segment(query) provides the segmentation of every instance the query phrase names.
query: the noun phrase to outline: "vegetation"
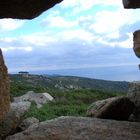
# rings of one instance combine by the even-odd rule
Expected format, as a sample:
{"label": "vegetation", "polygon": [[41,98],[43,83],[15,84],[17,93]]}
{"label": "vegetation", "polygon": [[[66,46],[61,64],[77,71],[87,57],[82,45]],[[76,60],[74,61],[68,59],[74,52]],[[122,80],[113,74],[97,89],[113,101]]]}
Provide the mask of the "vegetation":
{"label": "vegetation", "polygon": [[[31,84],[31,79],[25,78],[27,79],[17,76],[19,77],[13,78],[12,77],[11,84],[11,97],[20,96],[31,90],[38,93],[45,92],[47,92],[55,98],[55,101],[44,105],[42,108],[38,109],[36,107],[35,103],[32,103],[30,110],[25,114],[25,117],[30,117],[32,116],[37,118],[41,121],[43,121],[47,119],[50,119],[55,118],[61,116],[85,116],[88,106],[94,101],[95,101],[116,96],[126,95],[122,92],[117,92],[107,91],[103,89],[97,90],[98,89],[80,88],[61,88],[68,86],[68,84],[64,85],[60,88],[55,88],[55,87],[51,85],[52,86],[46,84],[46,87],[42,80],[36,84],[37,78],[34,82],[34,84]],[[69,82],[69,86],[71,83],[73,82]],[[56,81],[59,83],[60,83],[60,81]],[[61,84],[62,86],[62,81]]]}
{"label": "vegetation", "polygon": [[27,111],[26,117],[33,116],[37,118],[42,121],[48,119],[57,118],[55,117],[64,116],[85,116],[86,112],[87,109],[90,104],[94,101],[95,101],[99,100],[116,96],[120,96],[125,94],[120,93],[102,92],[104,91],[90,90],[86,89],[84,90],[74,90],[67,92],[59,92],[51,93],[52,96],[55,97],[55,102],[51,102],[43,106],[42,108],[38,109],[37,109],[35,104],[33,102],[32,106],[28,112]]}
{"label": "vegetation", "polygon": [[114,92],[121,92],[125,93],[127,92],[129,83],[124,81],[112,81],[93,79],[80,77],[70,76],[55,76],[37,75],[29,75],[28,78],[18,74],[16,75],[9,75],[11,81],[12,87],[13,88],[15,88],[15,91],[18,96],[19,93],[17,92],[27,91],[31,87],[35,90],[49,90],[49,91],[53,89],[56,90],[65,91],[81,89],[93,89],[105,91]]}

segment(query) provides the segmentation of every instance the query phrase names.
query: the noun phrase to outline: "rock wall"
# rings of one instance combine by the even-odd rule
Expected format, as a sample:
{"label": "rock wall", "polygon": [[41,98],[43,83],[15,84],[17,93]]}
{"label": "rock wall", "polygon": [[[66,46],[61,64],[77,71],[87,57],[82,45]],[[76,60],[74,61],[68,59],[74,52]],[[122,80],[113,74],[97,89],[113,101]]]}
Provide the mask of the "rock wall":
{"label": "rock wall", "polygon": [[8,111],[10,106],[10,102],[9,89],[9,81],[8,77],[7,68],[4,63],[2,52],[0,49],[0,121],[4,118]]}

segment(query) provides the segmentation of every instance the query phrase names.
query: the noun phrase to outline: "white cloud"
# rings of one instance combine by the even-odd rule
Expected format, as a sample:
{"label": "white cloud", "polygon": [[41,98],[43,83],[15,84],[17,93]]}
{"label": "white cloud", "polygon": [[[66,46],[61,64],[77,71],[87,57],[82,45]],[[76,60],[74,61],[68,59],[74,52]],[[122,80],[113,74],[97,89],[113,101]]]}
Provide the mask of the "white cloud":
{"label": "white cloud", "polygon": [[[3,49],[7,64],[11,71],[13,67],[15,71],[19,70],[45,70],[79,69],[88,68],[101,68],[104,72],[104,67],[110,67],[136,65],[138,61],[134,56],[129,57],[131,54],[131,48],[133,44],[133,40],[132,34],[128,28],[123,30],[127,30],[125,34],[124,31],[120,32],[120,29],[125,26],[133,26],[133,24],[139,21],[138,14],[137,10],[123,10],[122,0],[116,0],[112,2],[112,0],[64,0],[60,5],[60,7],[58,6],[48,13],[37,19],[37,18],[31,22],[26,24],[23,29],[24,31],[19,33],[17,29],[23,25],[25,21],[9,19],[0,20],[0,30],[5,31],[10,31],[14,30],[16,32],[8,33],[9,37],[5,37],[6,34],[1,34],[2,38],[0,38],[0,47]],[[17,34],[21,34],[21,36],[17,36]]]}
{"label": "white cloud", "polygon": [[124,41],[117,42],[117,45],[122,47],[125,48],[132,48],[133,46],[133,34],[129,33],[126,35],[128,35],[128,39]]}
{"label": "white cloud", "polygon": [[30,46],[26,46],[20,47],[9,46],[11,47],[7,46],[5,47],[1,47],[4,52],[12,51],[16,50],[17,51],[18,50],[28,52],[30,52],[34,49]]}
{"label": "white cloud", "polygon": [[114,11],[110,11],[104,10],[106,11],[100,11],[94,15],[96,16],[92,17],[94,18],[94,22],[90,25],[90,29],[91,29],[97,32],[97,33],[104,34],[110,33],[114,32],[119,31],[122,26],[126,26],[131,25],[137,21],[137,15],[136,18],[133,14],[133,11],[128,11],[128,12],[120,10]]}
{"label": "white cloud", "polygon": [[45,19],[43,19],[42,23],[48,27],[59,28],[64,28],[62,29],[66,28],[70,28],[73,27],[77,25],[77,22],[76,21],[66,20],[66,19],[59,16],[50,16]]}
{"label": "white cloud", "polygon": [[85,30],[81,29],[76,29],[74,30],[67,30],[62,32],[58,34],[57,35],[58,38],[61,38],[58,40],[66,41],[76,40],[74,41],[78,40],[76,41],[81,41],[81,44],[83,42],[92,43],[94,39],[94,38],[93,34]]}
{"label": "white cloud", "polygon": [[84,9],[88,9],[92,7],[97,5],[110,6],[121,6],[122,8],[122,2],[118,0],[112,2],[112,0],[89,0],[85,2],[85,0],[70,0],[72,1],[69,0],[65,0],[60,4],[62,8],[68,8],[73,7],[71,8],[77,7],[81,7],[82,11]]}
{"label": "white cloud", "polygon": [[[114,47],[128,48],[132,48],[133,46],[133,34],[129,33],[126,34],[128,38],[124,40],[120,41],[122,40],[118,41],[118,38],[115,42],[115,40],[111,42],[112,41],[108,41],[108,40],[113,38],[113,39],[115,38],[109,36],[111,35],[110,33],[108,38],[108,35],[100,38],[98,36],[97,41],[98,43],[102,44],[102,48],[103,46]],[[118,34],[115,34],[115,36],[118,36]]]}
{"label": "white cloud", "polygon": [[33,34],[22,36],[20,37],[20,41],[21,39],[24,43],[25,41],[25,44],[29,44],[35,47],[36,46],[48,46],[48,44],[50,44],[56,41],[56,40],[52,35],[45,32],[40,32],[38,33]]}
{"label": "white cloud", "polygon": [[[128,48],[132,47],[132,36],[125,40],[125,38],[122,42],[121,39],[119,42],[120,34],[120,29],[124,26],[132,25],[132,27],[134,23],[138,21],[137,14],[138,13],[133,10],[125,10],[124,11],[123,6],[121,1],[116,1],[112,2],[112,0],[88,0],[86,3],[85,0],[76,0],[72,1],[66,0],[60,4],[62,9],[63,8],[69,8],[69,7],[73,8],[73,9],[70,14],[75,12],[75,9],[79,9],[80,11],[89,10],[92,8],[94,9],[98,5],[102,6],[103,10],[99,10],[94,13],[92,13],[92,9],[87,16],[80,14],[79,18],[78,16],[73,18],[69,17],[69,15],[62,16],[62,14],[57,11],[51,12],[53,13],[49,15],[44,19],[42,21],[43,25],[47,26],[46,27],[44,31],[44,33],[33,35],[29,35],[23,38],[25,41],[34,45],[45,46],[45,44],[58,43],[61,39],[61,42],[72,41],[76,40],[74,41],[80,42],[80,40],[84,47],[92,44],[93,47],[95,43],[96,43],[110,47],[114,47],[118,46],[119,47]],[[62,30],[55,32],[56,27]],[[113,42],[109,41],[113,38]],[[46,35],[45,32],[50,32]],[[125,34],[121,36],[125,36],[127,34]],[[51,31],[50,29],[51,26]]]}
{"label": "white cloud", "polygon": [[7,19],[0,19],[0,30],[3,31],[9,31],[14,30],[20,27],[24,24],[25,21],[21,20]]}
{"label": "white cloud", "polygon": [[85,3],[85,0],[64,0],[60,5],[62,9],[72,8],[73,9],[71,14],[72,14],[74,15],[84,11],[91,10],[89,9],[95,8],[96,10],[96,6],[99,5],[104,7],[111,6],[121,9],[120,8],[122,9],[123,7],[122,1],[121,0],[117,0],[112,2],[112,0],[87,0]]}
{"label": "white cloud", "polygon": [[119,38],[120,34],[119,31],[119,30],[106,35],[105,38],[112,39],[114,39]]}

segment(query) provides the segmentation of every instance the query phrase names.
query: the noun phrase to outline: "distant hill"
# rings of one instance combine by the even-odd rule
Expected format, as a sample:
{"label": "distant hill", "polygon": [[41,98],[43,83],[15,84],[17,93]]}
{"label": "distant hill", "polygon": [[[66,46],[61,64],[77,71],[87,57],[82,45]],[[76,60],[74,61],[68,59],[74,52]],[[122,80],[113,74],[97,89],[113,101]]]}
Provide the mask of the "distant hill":
{"label": "distant hill", "polygon": [[21,75],[17,74],[10,74],[9,77],[10,77],[11,85],[23,85],[27,87],[37,87],[46,88],[49,90],[53,90],[51,89],[65,91],[71,90],[88,89],[92,89],[105,91],[114,92],[119,92],[126,93],[128,89],[129,83],[130,82],[120,81],[111,81],[95,79],[85,78],[81,77],[69,76],[63,76],[55,75],[51,76],[45,75],[30,75],[25,77]]}

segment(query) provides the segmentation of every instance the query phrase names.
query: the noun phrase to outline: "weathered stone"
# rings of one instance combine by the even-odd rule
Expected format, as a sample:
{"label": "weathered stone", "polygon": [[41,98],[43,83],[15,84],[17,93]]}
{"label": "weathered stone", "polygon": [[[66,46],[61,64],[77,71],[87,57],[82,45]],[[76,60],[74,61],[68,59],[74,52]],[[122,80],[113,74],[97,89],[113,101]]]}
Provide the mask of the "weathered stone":
{"label": "weathered stone", "polygon": [[27,101],[25,102],[16,102],[18,103],[15,102],[11,103],[11,109],[16,111],[17,112],[21,115],[22,115],[30,108],[31,104],[31,103]]}
{"label": "weathered stone", "polygon": [[139,121],[140,123],[140,82],[134,82],[130,84],[130,87],[128,91],[128,96],[133,103],[134,101],[135,107],[133,114],[130,119],[130,120],[135,121]]}
{"label": "weathered stone", "polygon": [[37,106],[37,108],[39,108],[43,106],[45,104],[49,102],[54,100],[54,99],[50,94],[46,93],[35,93],[32,91],[30,91],[28,92],[22,96],[18,97],[16,97],[14,98],[14,102],[18,103],[19,102],[24,102],[28,101],[31,102],[35,102]]}
{"label": "weathered stone", "polygon": [[133,44],[133,49],[136,55],[136,56],[140,58],[140,30],[138,30],[134,32],[133,35],[133,40],[134,46]]}
{"label": "weathered stone", "polygon": [[134,104],[126,97],[112,97],[114,98],[110,98],[103,100],[92,103],[90,107],[88,108],[87,112],[87,116],[92,117],[102,118],[107,119],[124,120],[128,120],[128,119],[130,115],[133,111],[134,107]]}
{"label": "weathered stone", "polygon": [[140,1],[138,0],[123,0],[124,9],[125,8],[140,8]]}
{"label": "weathered stone", "polygon": [[8,111],[10,106],[10,102],[9,87],[9,81],[7,71],[7,67],[5,66],[3,57],[1,49],[0,50],[0,121],[4,118]]}
{"label": "weathered stone", "polygon": [[9,135],[17,132],[16,127],[17,129],[17,127],[21,122],[23,120],[23,116],[26,111],[28,111],[29,107],[30,108],[29,104],[30,106],[30,102],[26,103],[20,103],[22,104],[12,103],[10,109],[10,110],[3,120],[3,121],[0,122],[0,138],[4,138]]}
{"label": "weathered stone", "polygon": [[25,130],[29,127],[34,124],[39,123],[39,120],[33,117],[29,117],[31,118],[27,118],[21,122],[22,123],[18,125],[20,126],[17,127],[18,132],[19,130],[20,132]]}
{"label": "weathered stone", "polygon": [[56,4],[62,1],[63,0],[1,0],[0,3],[0,18],[10,18],[27,19],[32,19],[38,16],[43,12],[46,10],[47,10],[52,7]]}
{"label": "weathered stone", "polygon": [[107,120],[98,119],[94,118],[78,117],[61,117],[59,118],[54,120],[48,121],[33,125],[26,130],[22,132],[9,137],[5,140],[138,140],[140,137],[140,123],[130,122],[121,121]]}

